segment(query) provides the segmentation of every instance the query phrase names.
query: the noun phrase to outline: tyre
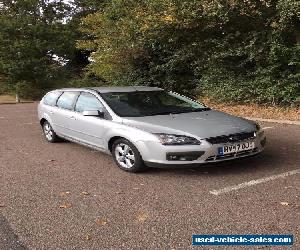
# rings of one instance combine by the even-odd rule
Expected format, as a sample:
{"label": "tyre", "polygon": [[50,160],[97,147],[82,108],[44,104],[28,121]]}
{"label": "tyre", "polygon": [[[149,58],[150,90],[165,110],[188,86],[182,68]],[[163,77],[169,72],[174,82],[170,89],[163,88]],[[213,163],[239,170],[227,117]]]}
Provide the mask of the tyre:
{"label": "tyre", "polygon": [[139,152],[135,146],[132,143],[125,139],[121,138],[122,139],[118,139],[113,143],[112,148],[112,155],[115,161],[119,168],[126,171],[131,172],[138,172],[142,171],[146,169],[146,167]]}
{"label": "tyre", "polygon": [[53,143],[59,141],[59,137],[57,136],[52,127],[48,121],[45,121],[42,125],[44,135],[47,141]]}

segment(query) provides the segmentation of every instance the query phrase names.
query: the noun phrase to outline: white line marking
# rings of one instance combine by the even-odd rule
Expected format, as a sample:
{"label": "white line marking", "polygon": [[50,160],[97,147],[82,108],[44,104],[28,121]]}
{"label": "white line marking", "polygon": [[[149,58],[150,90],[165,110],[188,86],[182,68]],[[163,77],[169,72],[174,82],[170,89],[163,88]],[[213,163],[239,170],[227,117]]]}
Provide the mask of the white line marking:
{"label": "white line marking", "polygon": [[21,123],[23,124],[19,124],[22,125],[35,125],[37,123]]}
{"label": "white line marking", "polygon": [[273,127],[264,127],[261,129],[265,130],[269,129],[273,129],[275,127],[271,126]]}
{"label": "white line marking", "polygon": [[[26,116],[19,116],[16,118],[21,119],[31,117],[37,117],[37,115],[30,114]],[[9,117],[8,116],[9,121],[10,120],[14,119],[14,117]],[[9,118],[13,118],[11,119],[10,119]]]}
{"label": "white line marking", "polygon": [[291,171],[276,175],[274,175],[267,177],[259,179],[248,181],[250,182],[246,182],[233,186],[229,186],[221,189],[209,191],[211,194],[215,195],[219,195],[223,193],[226,193],[237,190],[247,187],[253,186],[258,184],[263,183],[281,178],[285,178],[285,177],[297,174],[300,174],[300,169],[296,169]]}
{"label": "white line marking", "polygon": [[12,113],[36,113],[36,110],[31,110],[23,109],[25,110],[21,110],[9,111]]}
{"label": "white line marking", "polygon": [[36,117],[38,116],[34,114],[30,114],[26,116],[18,116],[18,118],[23,118],[32,117]]}

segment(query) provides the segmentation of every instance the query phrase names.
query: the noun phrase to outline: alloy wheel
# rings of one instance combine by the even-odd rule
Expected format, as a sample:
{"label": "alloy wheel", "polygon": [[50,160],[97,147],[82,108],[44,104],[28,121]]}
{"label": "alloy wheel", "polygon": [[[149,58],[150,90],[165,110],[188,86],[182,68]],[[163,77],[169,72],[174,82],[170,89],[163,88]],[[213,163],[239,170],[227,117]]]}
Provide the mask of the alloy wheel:
{"label": "alloy wheel", "polygon": [[128,169],[133,167],[135,163],[135,156],[133,151],[130,146],[124,143],[119,143],[115,148],[115,156],[117,161],[123,168],[127,168]]}
{"label": "alloy wheel", "polygon": [[53,131],[50,124],[47,122],[46,121],[43,127],[44,129],[44,133],[48,141],[51,141],[53,138]]}

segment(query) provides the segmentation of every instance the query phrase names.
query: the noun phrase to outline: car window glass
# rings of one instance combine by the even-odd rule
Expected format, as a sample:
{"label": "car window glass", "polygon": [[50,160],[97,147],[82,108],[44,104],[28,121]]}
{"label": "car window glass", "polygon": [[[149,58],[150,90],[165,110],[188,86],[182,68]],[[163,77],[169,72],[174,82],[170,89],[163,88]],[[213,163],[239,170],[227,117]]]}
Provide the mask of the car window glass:
{"label": "car window glass", "polygon": [[102,93],[101,96],[115,113],[120,116],[125,117],[136,117],[158,115],[168,114],[172,113],[174,114],[194,112],[199,112],[210,109],[201,104],[188,98],[179,95],[174,93],[163,91],[135,91],[133,92],[116,92]]}
{"label": "car window glass", "polygon": [[59,98],[57,102],[57,106],[60,108],[72,110],[73,108],[73,104],[78,94],[77,92],[64,92]]}
{"label": "car window glass", "polygon": [[103,109],[103,105],[101,103],[93,94],[87,93],[81,93],[81,94],[78,99],[75,107],[75,111],[80,112],[94,110],[99,110]]}
{"label": "car window glass", "polygon": [[53,92],[51,92],[46,95],[43,100],[43,103],[47,105],[54,106],[55,106],[56,102],[58,97],[60,96],[61,92],[57,91]]}

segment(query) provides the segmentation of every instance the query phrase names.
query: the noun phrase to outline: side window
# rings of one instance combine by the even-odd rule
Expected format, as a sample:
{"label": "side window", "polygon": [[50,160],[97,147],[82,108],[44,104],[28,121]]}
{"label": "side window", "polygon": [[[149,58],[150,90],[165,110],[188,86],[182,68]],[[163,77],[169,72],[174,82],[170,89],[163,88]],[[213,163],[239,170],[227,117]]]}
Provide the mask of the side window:
{"label": "side window", "polygon": [[57,105],[59,108],[71,110],[73,109],[73,105],[75,101],[76,97],[77,99],[78,93],[76,92],[64,92],[59,98],[57,102]]}
{"label": "side window", "polygon": [[46,95],[43,100],[43,102],[45,105],[54,106],[56,105],[57,98],[60,96],[61,92],[57,91],[53,91],[55,92],[51,92],[47,94]]}
{"label": "side window", "polygon": [[80,112],[94,110],[98,110],[103,109],[103,105],[101,103],[93,94],[87,93],[81,93],[81,94],[78,99],[75,107],[75,111]]}

